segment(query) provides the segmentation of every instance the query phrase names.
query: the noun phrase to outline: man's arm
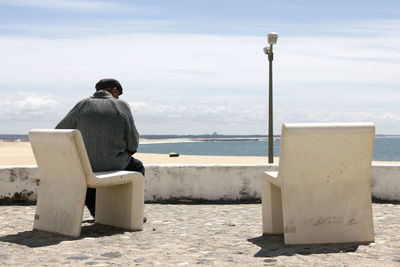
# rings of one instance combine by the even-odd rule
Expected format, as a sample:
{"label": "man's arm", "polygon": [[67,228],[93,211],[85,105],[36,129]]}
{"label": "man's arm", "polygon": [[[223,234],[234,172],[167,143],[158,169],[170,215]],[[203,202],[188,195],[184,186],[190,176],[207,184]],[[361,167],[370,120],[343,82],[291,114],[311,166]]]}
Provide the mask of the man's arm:
{"label": "man's arm", "polygon": [[122,112],[124,116],[125,120],[125,126],[124,133],[125,139],[127,143],[127,150],[131,152],[133,155],[137,151],[139,143],[139,134],[135,126],[134,120],[129,106],[126,102],[122,101],[120,101],[122,109]]}

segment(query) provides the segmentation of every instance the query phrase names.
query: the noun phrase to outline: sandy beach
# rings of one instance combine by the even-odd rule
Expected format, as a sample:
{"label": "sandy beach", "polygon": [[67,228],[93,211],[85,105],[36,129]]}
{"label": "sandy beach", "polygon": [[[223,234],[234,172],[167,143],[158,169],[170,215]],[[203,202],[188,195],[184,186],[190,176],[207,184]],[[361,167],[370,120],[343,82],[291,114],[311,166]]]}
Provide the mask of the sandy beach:
{"label": "sandy beach", "polygon": [[[261,157],[215,156],[180,155],[179,157],[171,157],[167,154],[158,154],[138,153],[134,155],[145,164],[263,164],[268,162],[268,157]],[[29,142],[0,142],[0,166],[10,166],[33,165],[37,165]],[[141,140],[141,143],[166,142],[176,142],[187,141],[182,139],[154,140],[147,139],[145,140]],[[274,162],[278,162],[279,158],[275,158]]]}
{"label": "sandy beach", "polygon": [[[187,155],[181,155],[178,157],[171,157],[167,154],[160,154],[138,153],[134,155],[145,164],[263,164],[268,163],[268,157],[248,156],[209,156]],[[37,165],[29,142],[0,142],[0,166],[12,166]],[[161,139],[155,140],[147,139],[145,140],[141,140],[141,143],[168,142],[176,142],[189,141],[182,139]],[[379,163],[392,164],[398,164],[399,162],[390,161],[386,162],[379,161]],[[274,163],[279,163],[279,158],[274,158]]]}

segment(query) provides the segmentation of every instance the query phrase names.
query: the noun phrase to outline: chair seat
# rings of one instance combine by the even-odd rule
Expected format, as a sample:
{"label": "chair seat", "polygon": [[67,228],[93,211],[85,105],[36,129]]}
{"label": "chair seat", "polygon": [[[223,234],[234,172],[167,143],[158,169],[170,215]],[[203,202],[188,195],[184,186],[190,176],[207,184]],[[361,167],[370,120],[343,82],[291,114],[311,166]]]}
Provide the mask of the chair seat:
{"label": "chair seat", "polygon": [[264,175],[268,177],[270,182],[275,185],[275,186],[280,187],[280,181],[278,177],[278,171],[274,171],[272,172],[264,172]]}
{"label": "chair seat", "polygon": [[93,178],[94,183],[88,183],[88,187],[107,186],[121,184],[129,183],[136,179],[140,179],[142,176],[140,173],[136,172],[120,170],[121,171],[119,171],[97,172],[93,173],[94,179]]}

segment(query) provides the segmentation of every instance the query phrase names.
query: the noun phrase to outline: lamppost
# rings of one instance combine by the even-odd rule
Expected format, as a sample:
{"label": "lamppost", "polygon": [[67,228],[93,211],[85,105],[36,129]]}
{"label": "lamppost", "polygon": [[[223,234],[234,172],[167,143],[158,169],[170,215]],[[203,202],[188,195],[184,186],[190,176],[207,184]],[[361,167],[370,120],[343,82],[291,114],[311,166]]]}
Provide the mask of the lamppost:
{"label": "lamppost", "polygon": [[272,72],[273,50],[273,45],[277,43],[278,35],[276,32],[272,32],[268,34],[268,40],[269,48],[266,47],[263,49],[265,54],[268,55],[269,65],[269,113],[268,134],[268,163],[273,163],[273,104],[272,83]]}

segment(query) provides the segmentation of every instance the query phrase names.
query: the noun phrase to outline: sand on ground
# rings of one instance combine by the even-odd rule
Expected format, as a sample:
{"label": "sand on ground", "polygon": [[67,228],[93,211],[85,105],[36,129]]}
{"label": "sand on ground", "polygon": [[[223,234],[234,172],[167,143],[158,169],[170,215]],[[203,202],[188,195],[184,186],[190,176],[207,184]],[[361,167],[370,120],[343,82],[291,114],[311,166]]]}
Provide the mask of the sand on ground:
{"label": "sand on ground", "polygon": [[[268,157],[252,156],[209,156],[187,155],[181,155],[178,157],[169,157],[169,154],[160,154],[138,153],[134,155],[145,164],[264,164],[268,163]],[[36,165],[36,162],[29,142],[0,142],[0,166],[13,166]],[[399,162],[390,161],[386,162],[379,161],[373,163],[388,164],[399,164]],[[274,163],[279,163],[279,158],[275,157],[274,159]],[[176,139],[172,140],[169,142],[179,142]],[[146,142],[151,142],[155,140],[146,140]]]}
{"label": "sand on ground", "polygon": [[[181,155],[178,157],[169,157],[169,154],[160,154],[138,153],[133,156],[140,160],[145,164],[264,164],[268,163],[268,157],[257,157],[249,156],[245,157],[239,156],[208,156],[186,155]],[[29,142],[0,142],[0,166],[12,166],[37,165]],[[280,158],[275,158],[273,162],[277,163]],[[152,143],[155,140],[145,140]],[[175,142],[180,142],[177,140],[169,140]]]}

